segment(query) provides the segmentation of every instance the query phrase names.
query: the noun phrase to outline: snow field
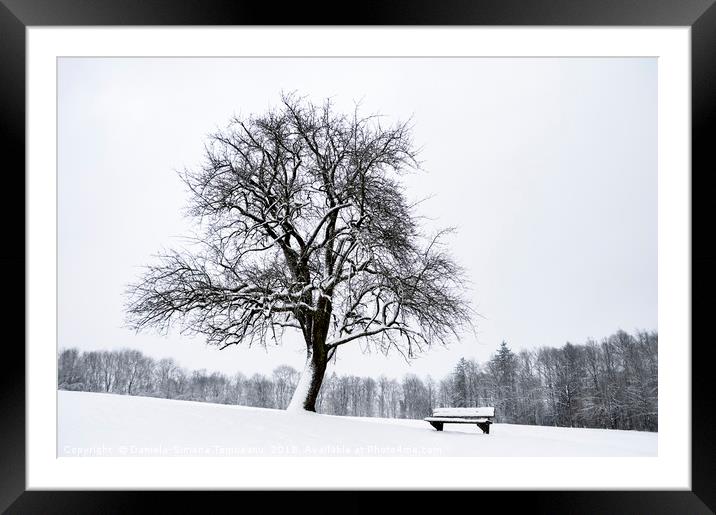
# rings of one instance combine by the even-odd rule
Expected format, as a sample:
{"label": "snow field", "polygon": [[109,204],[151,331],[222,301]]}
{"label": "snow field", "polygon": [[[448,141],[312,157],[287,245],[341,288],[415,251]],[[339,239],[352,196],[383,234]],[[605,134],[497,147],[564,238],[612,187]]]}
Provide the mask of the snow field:
{"label": "snow field", "polygon": [[437,457],[458,456],[558,457],[563,456],[657,456],[657,434],[645,432],[499,424],[492,424],[489,435],[484,435],[476,425],[446,424],[443,432],[437,432],[427,422],[419,420],[341,417],[270,409],[97,393],[58,391],[58,456],[405,456]]}

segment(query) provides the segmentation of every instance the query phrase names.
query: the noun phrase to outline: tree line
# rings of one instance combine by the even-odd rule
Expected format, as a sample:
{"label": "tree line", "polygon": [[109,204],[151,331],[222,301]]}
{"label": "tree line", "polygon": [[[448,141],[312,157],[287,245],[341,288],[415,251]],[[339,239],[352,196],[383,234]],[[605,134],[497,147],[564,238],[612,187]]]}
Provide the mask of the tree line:
{"label": "tree line", "polygon": [[[506,423],[657,431],[658,337],[657,332],[638,332],[631,334],[621,330],[599,341],[590,340],[580,345],[568,343],[559,348],[549,347],[513,352],[504,341],[488,361],[481,363],[474,360],[460,359],[450,374],[439,380],[407,373],[402,379],[362,377],[351,375],[328,374],[316,400],[316,410],[320,413],[343,416],[402,418],[423,418],[439,407],[496,406],[496,422]],[[283,409],[288,406],[299,379],[300,372],[286,364],[278,367],[270,374],[232,375],[202,370],[187,370],[169,358],[156,360],[136,350],[86,351],[70,348],[61,351],[58,358],[58,387],[63,390],[99,392]]]}

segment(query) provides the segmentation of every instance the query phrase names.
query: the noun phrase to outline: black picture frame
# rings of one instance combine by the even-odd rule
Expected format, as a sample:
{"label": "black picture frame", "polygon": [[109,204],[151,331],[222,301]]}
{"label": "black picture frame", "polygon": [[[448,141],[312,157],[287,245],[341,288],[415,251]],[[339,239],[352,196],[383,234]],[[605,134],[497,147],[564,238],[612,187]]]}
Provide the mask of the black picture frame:
{"label": "black picture frame", "polygon": [[[5,193],[2,205],[6,245],[0,259],[4,267],[5,366],[0,374],[0,509],[13,513],[130,513],[175,505],[183,511],[204,511],[210,506],[204,498],[208,493],[174,492],[132,492],[26,491],[25,472],[25,354],[10,329],[24,336],[24,287],[26,272],[24,207],[25,133],[25,30],[27,26],[156,25],[426,25],[691,26],[692,124],[692,335],[696,344],[691,346],[692,370],[692,489],[688,491],[525,491],[452,493],[451,501],[467,506],[476,502],[486,509],[525,501],[533,513],[712,513],[716,510],[714,420],[708,338],[696,338],[707,317],[708,301],[697,302],[698,297],[713,291],[716,259],[694,235],[709,225],[708,180],[716,168],[716,159],[710,137],[716,130],[716,0],[470,0],[362,2],[341,17],[334,5],[295,3],[279,6],[275,3],[233,0],[0,0],[0,146],[3,158]],[[211,492],[212,498],[237,507],[253,501],[280,503],[286,496],[275,492]],[[382,504],[351,492],[320,493],[327,502],[353,512],[373,510]],[[400,503],[416,504],[422,511],[444,505],[444,500],[430,492],[415,492]],[[305,497],[297,503],[309,503],[316,492],[291,492],[292,496]],[[16,222],[22,212],[23,224]]]}

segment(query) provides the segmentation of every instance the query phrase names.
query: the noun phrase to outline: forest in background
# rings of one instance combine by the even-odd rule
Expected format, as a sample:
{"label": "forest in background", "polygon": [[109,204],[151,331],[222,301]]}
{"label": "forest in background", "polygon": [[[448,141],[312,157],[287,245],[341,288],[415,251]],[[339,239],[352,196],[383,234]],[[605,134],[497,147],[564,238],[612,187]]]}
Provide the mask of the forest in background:
{"label": "forest in background", "polygon": [[[658,431],[658,335],[656,331],[630,333],[620,330],[602,340],[515,352],[504,342],[486,363],[460,358],[450,375],[437,379],[408,374],[401,379],[363,377],[327,373],[316,404],[317,412],[331,415],[397,418],[424,418],[436,407],[496,406],[496,422],[501,423]],[[60,351],[58,358],[58,388],[64,390],[111,393],[282,409],[288,405],[301,373],[288,365],[279,366],[270,374],[234,375],[181,368],[172,358],[156,360],[136,350],[89,351],[67,348]]]}

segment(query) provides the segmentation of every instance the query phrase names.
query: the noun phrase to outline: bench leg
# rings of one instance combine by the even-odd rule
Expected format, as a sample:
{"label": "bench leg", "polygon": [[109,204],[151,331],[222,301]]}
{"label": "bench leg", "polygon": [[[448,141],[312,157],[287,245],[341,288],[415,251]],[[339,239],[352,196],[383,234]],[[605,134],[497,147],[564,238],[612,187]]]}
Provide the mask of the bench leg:
{"label": "bench leg", "polygon": [[443,429],[443,423],[441,422],[430,422],[431,425],[438,431],[442,431]]}
{"label": "bench leg", "polygon": [[484,434],[489,434],[490,423],[478,423],[477,426],[482,430]]}

